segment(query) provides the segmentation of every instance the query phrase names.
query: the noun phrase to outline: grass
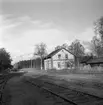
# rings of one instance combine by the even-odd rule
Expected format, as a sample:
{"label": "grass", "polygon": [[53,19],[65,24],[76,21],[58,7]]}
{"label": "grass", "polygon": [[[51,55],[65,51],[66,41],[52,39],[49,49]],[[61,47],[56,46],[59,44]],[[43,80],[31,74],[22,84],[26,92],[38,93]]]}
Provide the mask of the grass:
{"label": "grass", "polygon": [[86,75],[99,75],[97,76],[102,75],[103,75],[103,68],[99,67],[89,68],[90,67],[85,67],[83,68],[82,66],[81,68],[77,70],[78,69],[69,69],[57,70],[53,69],[49,70],[36,70],[35,68],[31,68],[21,69],[24,71],[29,73],[26,73],[26,76],[28,74],[33,75],[34,73],[34,75],[39,73],[42,74],[49,74],[56,75],[54,74],[60,75],[64,75],[75,74],[79,74],[83,75],[81,74]]}
{"label": "grass", "polygon": [[63,74],[63,75],[66,74],[93,74],[91,75],[96,74],[103,74],[103,67],[95,67],[91,68],[90,66],[84,66],[86,67],[81,67],[77,70],[78,69],[70,69],[56,70],[55,69],[47,70],[48,73],[50,73]]}

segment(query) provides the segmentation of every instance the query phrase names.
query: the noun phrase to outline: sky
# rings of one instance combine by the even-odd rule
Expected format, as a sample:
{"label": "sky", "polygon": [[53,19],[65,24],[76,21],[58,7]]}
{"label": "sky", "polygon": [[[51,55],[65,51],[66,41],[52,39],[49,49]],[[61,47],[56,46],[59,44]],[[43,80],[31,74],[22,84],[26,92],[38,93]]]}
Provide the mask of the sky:
{"label": "sky", "polygon": [[65,43],[69,45],[76,39],[78,39],[82,42],[90,41],[95,34],[94,35],[93,25],[94,21],[95,21],[102,16],[103,16],[103,0],[0,0],[0,48],[5,47],[10,53],[13,59],[13,63],[21,59],[28,59],[28,56],[31,56],[34,51],[35,45],[39,43],[43,42],[47,45],[47,49],[48,53],[54,50],[54,49],[57,45],[61,45]]}

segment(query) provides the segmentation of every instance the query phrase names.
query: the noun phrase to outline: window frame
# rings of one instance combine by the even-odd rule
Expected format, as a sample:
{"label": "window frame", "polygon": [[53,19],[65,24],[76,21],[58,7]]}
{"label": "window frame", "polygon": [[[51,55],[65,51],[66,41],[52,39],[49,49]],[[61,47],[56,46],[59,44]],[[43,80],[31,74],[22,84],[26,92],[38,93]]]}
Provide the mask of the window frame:
{"label": "window frame", "polygon": [[65,59],[68,59],[68,54],[65,54]]}
{"label": "window frame", "polygon": [[58,68],[61,68],[61,64],[62,63],[58,62]]}
{"label": "window frame", "polygon": [[58,59],[61,59],[61,54],[58,54]]}

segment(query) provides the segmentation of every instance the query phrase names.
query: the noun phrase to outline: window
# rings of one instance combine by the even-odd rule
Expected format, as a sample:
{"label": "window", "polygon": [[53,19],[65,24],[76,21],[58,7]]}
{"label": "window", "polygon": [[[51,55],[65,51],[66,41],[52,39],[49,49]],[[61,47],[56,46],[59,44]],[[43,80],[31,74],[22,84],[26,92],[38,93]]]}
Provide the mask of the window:
{"label": "window", "polygon": [[61,58],[61,54],[58,54],[58,58],[60,59]]}
{"label": "window", "polygon": [[65,67],[68,68],[72,65],[68,62],[65,62]]}
{"label": "window", "polygon": [[61,65],[59,61],[58,64],[58,68],[61,68]]}
{"label": "window", "polygon": [[67,67],[70,67],[70,65],[67,61]]}
{"label": "window", "polygon": [[65,58],[68,59],[68,54],[65,54]]}

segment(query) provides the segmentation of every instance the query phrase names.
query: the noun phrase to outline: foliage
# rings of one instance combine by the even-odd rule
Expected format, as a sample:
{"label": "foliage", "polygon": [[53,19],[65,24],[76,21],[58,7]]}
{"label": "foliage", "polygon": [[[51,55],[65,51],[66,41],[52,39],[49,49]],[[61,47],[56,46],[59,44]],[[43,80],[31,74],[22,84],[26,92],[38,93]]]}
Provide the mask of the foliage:
{"label": "foliage", "polygon": [[69,49],[75,56],[80,57],[84,55],[85,53],[84,54],[85,49],[83,45],[81,44],[79,40],[76,40],[73,42],[72,43],[69,47]]}
{"label": "foliage", "polygon": [[34,55],[37,55],[41,57],[45,57],[47,55],[46,46],[47,48],[46,44],[42,43],[39,43],[41,44],[37,44],[35,47],[35,50]]}
{"label": "foliage", "polygon": [[61,45],[56,46],[55,49],[56,50],[63,48],[68,49],[68,47],[67,43],[64,43],[64,44],[60,46]]}
{"label": "foliage", "polygon": [[61,49],[62,47],[58,45],[58,46],[55,47],[55,50]]}
{"label": "foliage", "polygon": [[[30,68],[31,66],[31,60],[25,60],[21,61],[17,63],[17,67],[15,67],[19,69],[26,68]],[[33,67],[40,70],[40,65],[41,59],[39,58],[35,58],[37,59],[33,59],[32,62],[32,67]],[[43,66],[44,68],[44,65],[42,65]],[[42,63],[43,64],[43,60]]]}
{"label": "foliage", "polygon": [[68,44],[64,43],[62,46],[63,48],[68,49]]}
{"label": "foliage", "polygon": [[103,42],[103,16],[95,22],[94,23],[94,28],[95,34],[100,36],[100,37]]}
{"label": "foliage", "polygon": [[89,48],[92,52],[92,54],[98,57],[99,57],[103,56],[103,15],[101,18],[94,22],[94,31],[95,35],[92,39],[91,42],[88,43],[89,47]]}
{"label": "foliage", "polygon": [[46,46],[47,48],[46,44],[42,43],[39,44],[38,43],[35,47],[35,50],[34,55],[38,55],[41,59],[41,70],[43,68],[42,65],[43,65],[42,62],[43,58],[47,55]]}
{"label": "foliage", "polygon": [[98,20],[94,22],[94,29],[95,35],[92,40],[91,43],[91,45],[90,46],[93,53],[94,54],[98,57],[99,57],[103,56],[103,15],[102,17],[98,19]]}
{"label": "foliage", "polygon": [[90,49],[92,50],[93,54],[94,54],[98,57],[99,57],[103,56],[103,47],[101,43],[101,41],[98,37],[97,39],[97,36],[94,36],[91,42]]}
{"label": "foliage", "polygon": [[3,70],[7,69],[12,67],[11,62],[12,60],[10,56],[9,52],[8,52],[3,48],[1,48],[0,51],[0,72]]}
{"label": "foliage", "polygon": [[80,60],[80,59],[85,53],[84,54],[85,49],[83,45],[81,44],[79,40],[76,40],[73,42],[72,43],[69,47],[68,49],[70,49],[68,50],[72,52],[70,53],[72,53],[76,56],[74,57],[75,59],[75,69],[77,70],[79,66]]}

